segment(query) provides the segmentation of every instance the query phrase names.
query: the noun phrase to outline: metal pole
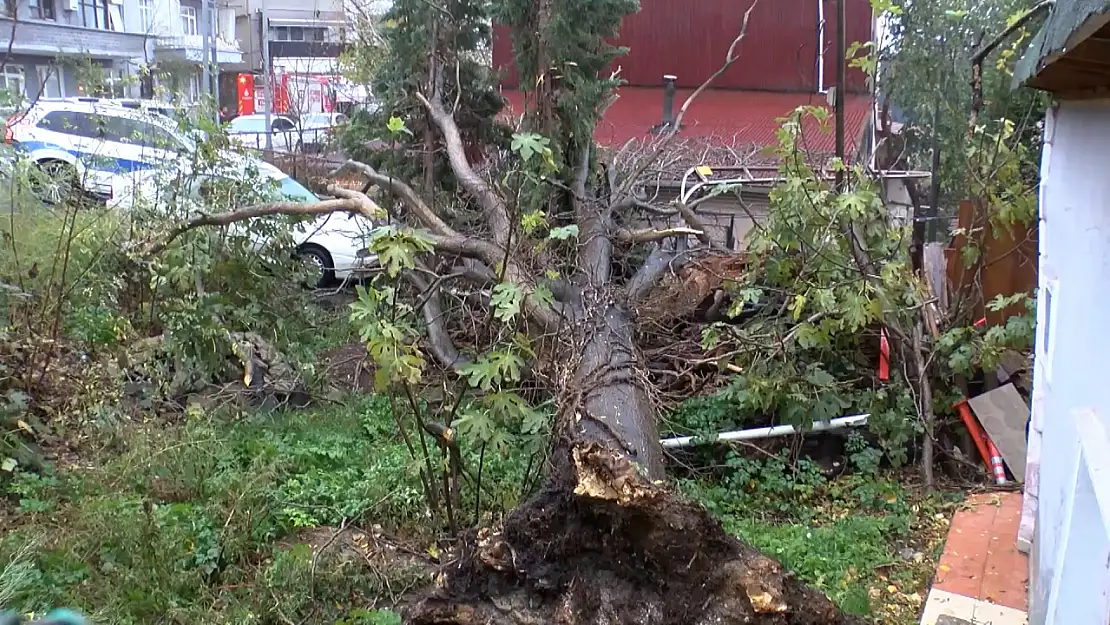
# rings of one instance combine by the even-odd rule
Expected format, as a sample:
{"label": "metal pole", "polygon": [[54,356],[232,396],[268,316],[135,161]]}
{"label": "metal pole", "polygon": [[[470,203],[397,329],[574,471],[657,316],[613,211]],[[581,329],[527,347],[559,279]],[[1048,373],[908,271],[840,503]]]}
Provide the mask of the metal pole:
{"label": "metal pole", "polygon": [[[835,143],[836,155],[846,166],[845,128],[846,62],[845,4],[844,0],[837,0],[837,65],[836,69],[837,79],[835,98]],[[836,177],[837,191],[843,191],[846,178],[842,170],[838,170]]]}
{"label": "metal pole", "polygon": [[219,90],[219,78],[218,49],[219,38],[218,19],[218,7],[215,0],[206,0],[212,4],[210,9],[211,19],[211,43],[212,87],[212,91],[216,112],[216,120],[219,124],[220,97]]}
{"label": "metal pole", "polygon": [[199,32],[201,39],[201,56],[202,74],[201,93],[202,97],[210,92],[211,82],[210,66],[209,35],[211,22],[210,21],[209,4],[207,0],[202,0],[201,7],[201,14],[198,19],[199,23]]}
{"label": "metal pole", "polygon": [[267,4],[266,0],[261,0],[260,16],[261,20],[261,45],[264,80],[264,111],[266,131],[265,138],[267,152],[273,149],[271,128],[272,121],[271,117],[272,113],[272,71],[269,44],[269,34]]}

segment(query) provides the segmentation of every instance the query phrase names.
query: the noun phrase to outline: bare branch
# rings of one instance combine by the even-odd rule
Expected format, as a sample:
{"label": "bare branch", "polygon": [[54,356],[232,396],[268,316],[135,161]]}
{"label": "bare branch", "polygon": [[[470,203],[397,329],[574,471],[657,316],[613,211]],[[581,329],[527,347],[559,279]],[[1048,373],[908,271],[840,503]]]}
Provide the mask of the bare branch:
{"label": "bare branch", "polygon": [[703,230],[699,230],[683,227],[675,227],[677,228],[657,229],[640,229],[636,230],[624,229],[617,230],[618,239],[626,243],[642,243],[658,241],[671,237],[695,235],[700,239],[706,234]]}
{"label": "bare branch", "polygon": [[675,202],[677,210],[691,230],[698,231],[697,237],[702,244],[709,246],[713,245],[712,241],[706,231],[706,226],[690,206],[680,200]]}
{"label": "bare branch", "polygon": [[687,97],[680,109],[671,127],[663,139],[657,143],[649,157],[645,159],[635,168],[616,194],[618,200],[630,191],[645,170],[656,161],[681,128],[682,121],[689,108],[697,97],[730,68],[738,59],[736,49],[745,37],[751,14],[758,4],[760,0],[755,0],[744,14],[740,32],[730,45],[725,62]]}
{"label": "bare branch", "polygon": [[320,201],[315,203],[277,202],[254,206],[226,213],[203,216],[184,223],[171,231],[169,235],[149,250],[148,254],[153,255],[165,250],[174,240],[189,231],[203,226],[225,226],[250,219],[276,215],[319,215],[337,212],[356,212],[371,220],[380,219],[385,213],[379,206],[363,194],[345,189],[331,184],[328,188],[329,193],[338,199]]}

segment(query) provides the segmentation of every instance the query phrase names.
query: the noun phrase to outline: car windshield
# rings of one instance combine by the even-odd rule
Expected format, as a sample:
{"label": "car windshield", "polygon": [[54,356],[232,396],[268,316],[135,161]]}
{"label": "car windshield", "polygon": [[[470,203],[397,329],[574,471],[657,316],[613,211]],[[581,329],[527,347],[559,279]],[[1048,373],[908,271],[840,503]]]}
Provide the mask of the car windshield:
{"label": "car windshield", "polygon": [[231,121],[229,125],[230,130],[236,132],[247,132],[266,133],[265,118],[260,118],[240,117]]}
{"label": "car windshield", "polygon": [[280,180],[280,191],[282,195],[293,201],[304,203],[309,203],[319,201],[319,198],[309,190],[291,177],[285,177]]}

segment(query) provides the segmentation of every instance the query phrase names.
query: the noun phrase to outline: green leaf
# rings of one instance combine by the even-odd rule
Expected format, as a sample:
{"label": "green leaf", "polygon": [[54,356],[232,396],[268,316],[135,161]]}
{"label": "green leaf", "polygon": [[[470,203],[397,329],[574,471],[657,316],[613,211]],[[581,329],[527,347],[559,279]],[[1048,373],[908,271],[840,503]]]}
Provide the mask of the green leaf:
{"label": "green leaf", "polygon": [[807,297],[803,294],[797,294],[788,308],[792,312],[794,321],[799,320],[807,302]]}
{"label": "green leaf", "polygon": [[530,235],[541,228],[546,227],[547,223],[546,213],[541,210],[535,210],[525,213],[521,217],[521,226],[525,233]]}
{"label": "green leaf", "polygon": [[545,284],[537,284],[532,291],[532,296],[536,303],[548,308],[552,308],[555,302],[554,295],[549,287]]}
{"label": "green leaf", "polygon": [[575,224],[571,224],[571,225],[555,228],[550,231],[548,235],[548,239],[557,240],[566,240],[572,238],[577,238],[579,234],[579,227]]}
{"label": "green leaf", "polygon": [[510,149],[519,154],[521,158],[524,162],[528,162],[535,154],[542,154],[549,149],[550,140],[542,135],[535,133],[515,133],[512,138]]}
{"label": "green leaf", "polygon": [[494,308],[494,316],[503,322],[508,323],[520,313],[525,294],[523,290],[517,285],[513,283],[500,283],[493,288],[491,302]]}
{"label": "green leaf", "polygon": [[409,135],[410,137],[414,135],[407,127],[404,121],[400,117],[392,116],[388,119],[386,127],[390,134],[396,136],[403,133]]}
{"label": "green leaf", "polygon": [[818,366],[815,366],[806,373],[806,380],[812,385],[823,388],[828,388],[834,386],[836,382],[835,378],[826,371]]}

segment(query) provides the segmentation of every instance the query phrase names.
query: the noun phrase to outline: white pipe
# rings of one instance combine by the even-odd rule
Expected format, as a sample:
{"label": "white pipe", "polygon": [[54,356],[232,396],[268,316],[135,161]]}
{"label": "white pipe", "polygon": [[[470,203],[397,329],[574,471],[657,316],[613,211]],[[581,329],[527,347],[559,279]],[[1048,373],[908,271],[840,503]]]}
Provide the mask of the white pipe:
{"label": "white pipe", "polygon": [[[782,436],[791,434],[799,431],[793,426],[787,425],[727,432],[723,432],[718,435],[717,441],[747,440]],[[825,422],[816,422],[809,431],[824,431],[850,427],[860,427],[868,423],[869,413],[851,416],[841,417]],[[698,437],[688,436],[660,440],[662,447],[667,448],[678,448],[691,446]]]}
{"label": "white pipe", "polygon": [[824,39],[825,29],[824,6],[824,0],[817,0],[818,16],[818,34],[817,49],[818,53],[817,64],[817,93],[822,94],[826,94],[827,90],[824,85]]}

